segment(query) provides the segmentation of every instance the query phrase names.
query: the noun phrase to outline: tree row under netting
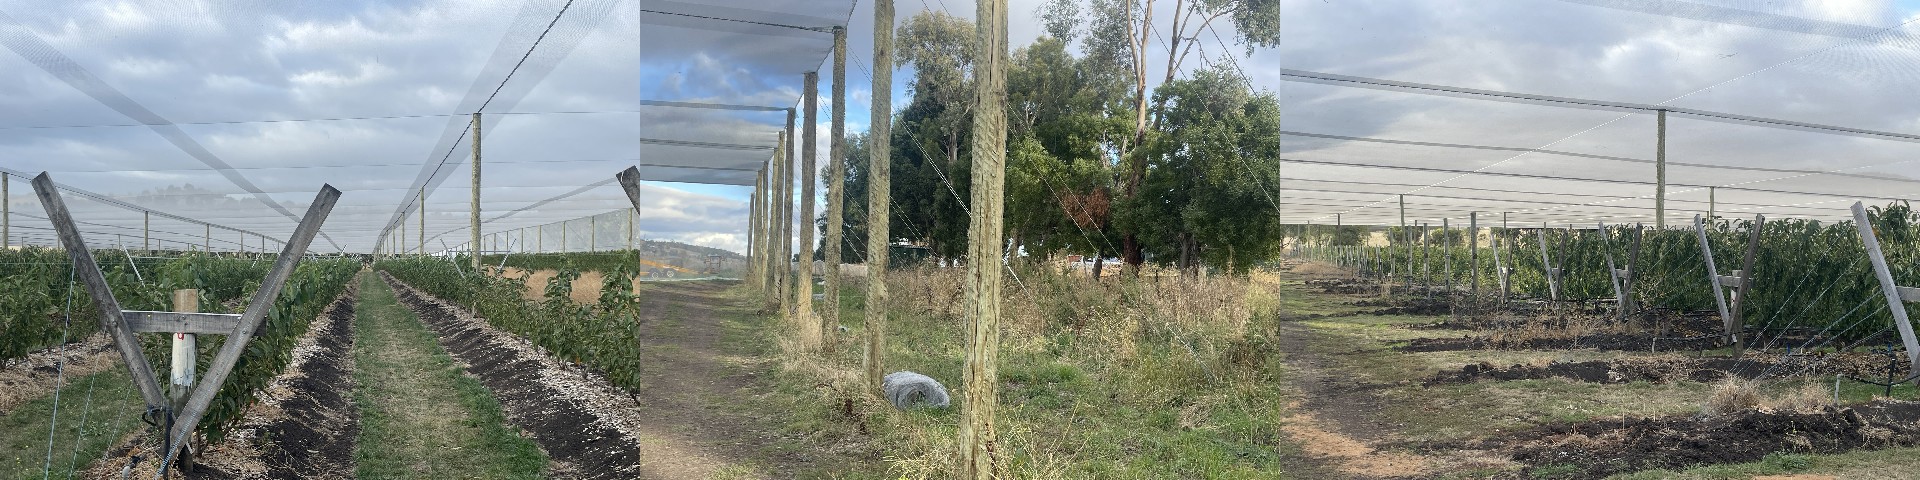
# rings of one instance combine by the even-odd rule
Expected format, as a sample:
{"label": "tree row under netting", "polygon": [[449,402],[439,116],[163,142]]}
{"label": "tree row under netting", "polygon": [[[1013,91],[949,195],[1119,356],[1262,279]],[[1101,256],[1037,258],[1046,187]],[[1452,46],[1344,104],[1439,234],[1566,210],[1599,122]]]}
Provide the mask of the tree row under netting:
{"label": "tree row under netting", "polygon": [[[1890,339],[1897,325],[1882,296],[1885,291],[1855,223],[1790,219],[1734,220],[1722,219],[1682,228],[1655,229],[1634,225],[1607,225],[1523,228],[1478,227],[1473,229],[1452,225],[1301,227],[1293,233],[1298,242],[1291,255],[1334,263],[1374,281],[1379,292],[1440,299],[1456,306],[1486,306],[1522,300],[1596,304],[1614,309],[1661,309],[1675,311],[1720,311],[1740,317],[1741,325],[1729,332],[1760,339],[1809,334],[1853,344]],[[1920,217],[1904,203],[1866,209],[1891,278],[1900,286],[1920,283]],[[1716,287],[1738,291],[1737,300],[1715,296]],[[1738,311],[1720,310],[1725,301]],[[1709,273],[1708,250],[1716,272]]]}

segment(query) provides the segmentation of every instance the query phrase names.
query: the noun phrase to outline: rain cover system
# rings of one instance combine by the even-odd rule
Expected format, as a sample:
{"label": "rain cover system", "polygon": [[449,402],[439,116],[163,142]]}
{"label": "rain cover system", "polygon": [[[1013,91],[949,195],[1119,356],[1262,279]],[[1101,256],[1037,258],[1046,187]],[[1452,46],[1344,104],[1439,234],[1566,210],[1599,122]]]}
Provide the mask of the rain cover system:
{"label": "rain cover system", "polygon": [[1919,197],[1920,103],[1903,94],[1920,85],[1920,15],[1875,3],[1820,4],[1816,2],[1589,0],[1478,2],[1284,0],[1282,214],[1285,223],[1399,225],[1399,195],[1404,194],[1406,222],[1461,221],[1478,211],[1481,226],[1499,225],[1502,215],[1515,226],[1653,223],[1660,110],[1665,110],[1666,224],[1675,228],[1710,209],[1723,218],[1780,217],[1844,220],[1853,201],[1882,204]]}
{"label": "rain cover system", "polygon": [[280,1],[145,6],[81,3],[56,6],[0,1],[0,112],[0,169],[10,177],[11,244],[55,245],[54,235],[24,179],[46,170],[58,181],[88,243],[98,248],[276,251],[319,186],[330,182],[345,192],[310,251],[366,253],[388,242],[433,252],[467,242],[472,112],[483,113],[482,232],[495,233],[629,208],[611,173],[638,164],[646,181],[719,186],[648,184],[649,195],[674,204],[691,217],[723,217],[744,233],[744,193],[774,148],[788,108],[797,106],[803,72],[818,70],[832,47],[832,28],[846,26],[853,1],[781,1],[531,0],[524,2],[393,2],[367,5]]}

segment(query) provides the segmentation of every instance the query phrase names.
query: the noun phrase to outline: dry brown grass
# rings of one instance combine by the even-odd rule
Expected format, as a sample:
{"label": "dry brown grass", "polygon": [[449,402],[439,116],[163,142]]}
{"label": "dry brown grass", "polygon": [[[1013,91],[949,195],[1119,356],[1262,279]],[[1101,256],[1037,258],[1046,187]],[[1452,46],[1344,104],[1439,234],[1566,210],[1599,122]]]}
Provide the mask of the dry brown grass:
{"label": "dry brown grass", "polygon": [[1702,406],[1702,413],[1711,416],[1723,415],[1756,409],[1761,406],[1764,399],[1754,382],[1736,378],[1730,378],[1715,385]]}
{"label": "dry brown grass", "polygon": [[1714,386],[1702,407],[1702,413],[1711,416],[1753,411],[1792,413],[1816,413],[1834,404],[1831,390],[1818,383],[1810,383],[1770,396],[1762,391],[1758,382],[1736,378],[1726,380]]}

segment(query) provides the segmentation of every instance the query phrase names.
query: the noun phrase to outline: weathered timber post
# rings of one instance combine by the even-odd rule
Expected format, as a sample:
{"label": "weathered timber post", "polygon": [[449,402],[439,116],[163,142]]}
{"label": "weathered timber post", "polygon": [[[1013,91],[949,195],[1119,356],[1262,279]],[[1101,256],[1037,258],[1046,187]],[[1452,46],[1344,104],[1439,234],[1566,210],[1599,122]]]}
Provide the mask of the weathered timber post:
{"label": "weathered timber post", "polygon": [[794,325],[798,330],[800,347],[805,351],[819,351],[822,340],[822,323],[813,315],[812,288],[813,284],[812,253],[814,242],[812,223],[814,216],[817,148],[818,72],[806,72],[803,76],[803,119],[801,148],[799,152],[801,172],[800,196],[798,217],[805,225],[804,229],[797,227],[798,239],[798,257],[795,271],[796,295]]}
{"label": "weathered timber post", "polygon": [[1920,343],[1909,320],[1906,303],[1920,302],[1920,288],[1902,287],[1895,284],[1875,234],[1873,226],[1863,204],[1857,201],[1851,208],[1858,230],[1869,258],[1874,268],[1875,276],[1882,288],[1883,294],[1893,318],[1895,326],[1902,338],[1910,367],[1910,375],[1920,375]]}
{"label": "weathered timber post", "polygon": [[1716,186],[1709,186],[1709,207],[1707,217],[1710,222],[1714,218],[1716,205]]}
{"label": "weathered timber post", "polygon": [[211,254],[211,224],[204,224],[203,244],[203,251]]}
{"label": "weathered timber post", "polygon": [[1407,256],[1407,267],[1403,275],[1403,280],[1405,284],[1405,290],[1410,292],[1412,287],[1413,269],[1412,240],[1412,234],[1408,227],[1406,220],[1405,203],[1405,195],[1401,194],[1397,196],[1398,201],[1399,223],[1401,230],[1404,245],[1403,248]]}
{"label": "weathered timber post", "polygon": [[482,114],[476,111],[472,116],[473,138],[471,144],[472,163],[471,168],[470,240],[475,250],[470,256],[471,269],[476,272],[480,271],[480,260],[478,252],[481,224],[482,141]]}
{"label": "weathered timber post", "polygon": [[1546,238],[1546,234],[1551,228],[1544,224],[1536,236],[1539,241],[1540,250],[1544,273],[1548,282],[1550,297],[1550,301],[1558,301],[1560,296],[1560,269],[1555,267],[1548,252]]}
{"label": "weathered timber post", "polygon": [[846,27],[834,27],[833,70],[830,85],[831,119],[828,175],[829,185],[825,239],[823,246],[826,268],[824,283],[824,303],[821,313],[823,342],[828,348],[837,343],[837,331],[840,320],[840,291],[844,219],[845,185],[844,152],[846,94],[845,90],[846,58]]}
{"label": "weathered timber post", "polygon": [[1449,219],[1443,217],[1442,230],[1442,239],[1447,242],[1444,248],[1443,259],[1443,272],[1446,295],[1449,300],[1450,305],[1455,292],[1453,287],[1454,281],[1452,270],[1452,255],[1454,248],[1454,240],[1451,236],[1451,232]]}
{"label": "weathered timber post", "polygon": [[[244,313],[239,315],[166,312],[123,311],[49,176],[43,172],[31,182],[74,266],[74,275],[85,288],[101,318],[101,328],[113,340],[148,410],[172,419],[166,445],[170,446],[163,458],[158,476],[165,479],[175,453],[186,444],[257,329],[265,320],[279,293],[341,194],[328,184],[323,186],[267,275],[255,290]],[[228,336],[199,386],[192,389],[183,407],[176,411],[160,385],[150,363],[142,352],[135,334],[146,332],[224,334]]]}
{"label": "weathered timber post", "polygon": [[777,281],[780,286],[779,304],[781,319],[792,322],[795,314],[795,304],[800,286],[794,284],[795,274],[793,261],[794,221],[794,168],[792,153],[792,146],[794,142],[793,127],[795,120],[795,113],[793,109],[788,109],[787,126],[776,154],[780,165],[778,173],[780,184],[779,208],[777,229],[782,233],[776,238],[777,244],[775,250],[779,255],[777,259]]}
{"label": "weathered timber post", "polygon": [[[1702,219],[1696,215],[1694,225],[1698,241],[1701,247],[1716,305],[1723,320],[1723,340],[1731,344],[1736,358],[1743,354],[1744,349],[1742,305],[1750,287],[1752,263],[1757,250],[1759,236],[1765,221],[1764,216],[1756,215],[1749,237],[1749,243],[1742,270],[1735,270],[1732,275],[1721,275],[1716,266]],[[1727,298],[1726,288],[1732,288],[1731,301]]]}
{"label": "weathered timber post", "polygon": [[419,212],[417,240],[417,251],[423,254],[426,252],[424,243],[426,228],[426,207],[425,190],[423,187],[418,193]]}
{"label": "weathered timber post", "polygon": [[1634,302],[1632,285],[1635,274],[1640,244],[1640,225],[1636,225],[1631,234],[1628,258],[1624,268],[1619,268],[1615,263],[1611,250],[1611,237],[1604,224],[1598,225],[1602,241],[1604,255],[1608,270],[1610,283],[1616,296],[1617,319],[1623,322],[1629,319],[1636,307]]}
{"label": "weathered timber post", "polygon": [[[1507,266],[1503,260],[1501,253],[1504,247],[1500,241],[1500,235],[1493,235],[1490,242],[1495,264],[1496,279],[1500,289],[1498,301],[1502,304],[1507,303],[1510,297],[1510,275],[1513,269]],[[1506,233],[1504,227],[1502,233]]]}
{"label": "weathered timber post", "polygon": [[868,201],[866,224],[868,232],[865,323],[867,340],[863,363],[867,384],[872,388],[879,388],[883,378],[883,359],[888,302],[885,278],[890,250],[890,136],[894,8],[893,0],[874,0],[874,46],[871,96]]}
{"label": "weathered timber post", "polygon": [[753,250],[751,259],[752,280],[757,288],[764,294],[769,293],[771,285],[767,280],[768,271],[767,260],[769,254],[767,246],[770,233],[767,222],[767,212],[769,208],[767,191],[771,184],[766,180],[769,169],[764,166],[756,173],[756,184],[753,194],[755,205],[751,214],[751,228],[754,232]]}
{"label": "weathered timber post", "polygon": [[10,230],[11,222],[10,199],[10,175],[6,174],[0,174],[0,247],[9,248],[12,246]]}
{"label": "weathered timber post", "polygon": [[1470,291],[1476,305],[1478,305],[1480,298],[1478,294],[1479,283],[1478,268],[1478,241],[1477,212],[1470,212],[1469,221],[1469,251],[1470,263],[1469,268],[1471,280]]}
{"label": "weathered timber post", "polygon": [[1655,222],[1657,228],[1665,228],[1666,172],[1666,138],[1667,110],[1657,110],[1656,161]]}
{"label": "weathered timber post", "polygon": [[1644,225],[1636,223],[1633,230],[1632,244],[1629,251],[1627,271],[1624,276],[1623,286],[1624,296],[1624,306],[1627,315],[1636,314],[1638,309],[1637,300],[1634,293],[1634,285],[1637,279],[1638,263],[1642,242]]}
{"label": "weathered timber post", "polygon": [[959,436],[960,452],[959,478],[982,480],[996,478],[997,439],[994,424],[998,379],[996,371],[999,334],[1000,301],[1003,261],[1002,256],[1006,126],[1007,0],[977,0],[977,29],[980,58],[975,61],[976,101],[972,139],[972,217],[969,230],[968,280],[966,290],[970,323],[963,384],[965,392]]}
{"label": "weathered timber post", "polygon": [[1430,252],[1430,245],[1431,241],[1428,234],[1429,224],[1423,223],[1419,225],[1420,233],[1419,232],[1420,253],[1420,274],[1422,285],[1426,292],[1426,298],[1431,299],[1433,295],[1431,277]]}
{"label": "weathered timber post", "polygon": [[[193,386],[197,370],[197,343],[196,334],[181,330],[174,333],[171,345],[170,384],[169,397],[172,401],[173,409],[182,409]],[[198,290],[190,289],[181,289],[173,291],[173,312],[198,313],[200,296]]]}
{"label": "weathered timber post", "polygon": [[598,236],[597,225],[597,219],[598,215],[589,215],[589,239],[588,252],[592,253],[597,251],[597,240]]}

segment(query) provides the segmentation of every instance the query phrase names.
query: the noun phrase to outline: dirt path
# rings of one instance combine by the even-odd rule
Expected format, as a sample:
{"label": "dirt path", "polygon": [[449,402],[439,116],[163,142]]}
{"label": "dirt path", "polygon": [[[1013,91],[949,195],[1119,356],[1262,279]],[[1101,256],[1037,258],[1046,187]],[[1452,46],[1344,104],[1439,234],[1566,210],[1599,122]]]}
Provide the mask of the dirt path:
{"label": "dirt path", "polygon": [[1416,455],[1380,450],[1373,446],[1391,438],[1396,427],[1382,415],[1381,399],[1373,392],[1375,388],[1342,375],[1327,364],[1324,351],[1315,351],[1314,340],[1318,334],[1297,321],[1283,321],[1279,328],[1279,350],[1288,353],[1285,357],[1288,375],[1305,399],[1288,407],[1293,414],[1286,419],[1282,428],[1308,454],[1327,468],[1360,478],[1401,478],[1426,476],[1429,469],[1428,460]]}
{"label": "dirt path", "polygon": [[782,478],[792,475],[783,466],[807,462],[796,452],[770,452],[770,446],[779,441],[779,433],[768,423],[732,406],[754,393],[750,390],[760,383],[741,367],[754,360],[734,352],[727,340],[729,318],[752,315],[752,308],[726,296],[725,290],[738,282],[647,282],[642,299],[649,313],[642,319],[649,334],[641,340],[655,368],[646,371],[646,385],[637,395],[646,408],[637,412],[641,426],[643,478]]}

